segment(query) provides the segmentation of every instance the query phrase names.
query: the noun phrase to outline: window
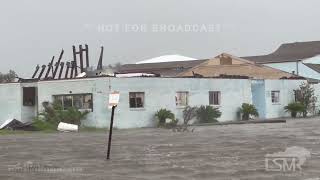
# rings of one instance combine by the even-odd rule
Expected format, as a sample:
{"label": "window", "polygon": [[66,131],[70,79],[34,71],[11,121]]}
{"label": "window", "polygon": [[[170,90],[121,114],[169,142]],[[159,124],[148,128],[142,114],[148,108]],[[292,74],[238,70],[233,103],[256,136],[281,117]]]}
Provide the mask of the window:
{"label": "window", "polygon": [[221,92],[219,91],[210,91],[209,94],[209,105],[220,105],[221,103]]}
{"label": "window", "polygon": [[188,105],[188,92],[177,92],[176,95],[175,99],[176,101],[176,106],[183,106],[181,107],[186,106]]}
{"label": "window", "polygon": [[36,88],[34,87],[23,87],[23,106],[35,106],[36,96]]}
{"label": "window", "polygon": [[272,103],[280,103],[280,91],[271,91],[271,99]]}
{"label": "window", "polygon": [[72,107],[76,108],[80,110],[93,110],[92,98],[92,94],[74,94],[70,95],[54,95],[54,101],[60,104],[63,108],[65,110]]}
{"label": "window", "polygon": [[294,94],[295,102],[300,102],[303,97],[301,90],[294,90]]}
{"label": "window", "polygon": [[129,102],[130,108],[143,108],[144,106],[144,92],[130,92],[129,95]]}

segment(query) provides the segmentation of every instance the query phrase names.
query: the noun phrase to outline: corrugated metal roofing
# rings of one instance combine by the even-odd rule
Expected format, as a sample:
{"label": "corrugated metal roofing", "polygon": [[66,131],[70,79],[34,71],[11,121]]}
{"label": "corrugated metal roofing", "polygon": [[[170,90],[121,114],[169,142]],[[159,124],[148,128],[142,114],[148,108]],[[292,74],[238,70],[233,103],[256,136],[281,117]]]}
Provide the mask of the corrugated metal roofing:
{"label": "corrugated metal roofing", "polygon": [[261,64],[266,63],[273,63],[290,62],[310,58],[320,54],[320,41],[312,41],[308,42],[299,42],[283,44],[274,52],[270,54],[266,55],[256,56],[250,56],[244,57],[242,58],[247,59]]}

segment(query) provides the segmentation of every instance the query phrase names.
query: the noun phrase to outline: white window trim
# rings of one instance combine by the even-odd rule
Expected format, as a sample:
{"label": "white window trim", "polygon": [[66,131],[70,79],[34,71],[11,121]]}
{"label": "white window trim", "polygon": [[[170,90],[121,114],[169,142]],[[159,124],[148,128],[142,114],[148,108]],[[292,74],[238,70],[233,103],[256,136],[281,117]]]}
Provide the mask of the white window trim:
{"label": "white window trim", "polygon": [[[189,105],[189,92],[187,91],[176,91],[175,96],[175,104],[177,109],[183,109]],[[178,93],[186,93],[186,105],[177,105],[177,98],[176,100],[177,96]]]}

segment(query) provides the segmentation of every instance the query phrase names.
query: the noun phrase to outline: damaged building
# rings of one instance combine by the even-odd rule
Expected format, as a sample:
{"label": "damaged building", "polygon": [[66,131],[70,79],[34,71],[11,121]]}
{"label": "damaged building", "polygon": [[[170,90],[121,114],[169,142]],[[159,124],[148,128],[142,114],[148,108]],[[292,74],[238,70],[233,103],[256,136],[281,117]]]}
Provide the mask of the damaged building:
{"label": "damaged building", "polygon": [[111,111],[108,107],[108,95],[114,91],[120,91],[120,101],[115,113],[116,119],[114,123],[115,127],[122,128],[150,127],[156,124],[154,115],[159,109],[164,108],[171,110],[178,119],[182,120],[182,110],[187,106],[211,105],[220,109],[222,116],[217,120],[222,121],[239,120],[238,111],[243,102],[253,104],[257,107],[261,119],[284,117],[289,115],[284,110],[284,106],[295,100],[293,90],[297,89],[302,82],[307,82],[302,77],[234,56],[225,53],[211,59],[182,61],[129,64],[121,66],[117,73],[105,72],[102,67],[103,49],[102,47],[97,69],[92,69],[89,64],[86,45],[85,48],[80,47],[78,52],[73,46],[74,58],[73,62],[62,62],[63,50],[57,62],[51,61],[46,68],[37,67],[31,79],[22,79],[18,82],[14,83],[0,84],[0,123],[8,119],[16,119],[26,122],[32,121],[37,114],[43,110],[42,103],[56,101],[60,103],[64,109],[75,107],[81,110],[91,111],[82,124],[92,127],[108,127]]}

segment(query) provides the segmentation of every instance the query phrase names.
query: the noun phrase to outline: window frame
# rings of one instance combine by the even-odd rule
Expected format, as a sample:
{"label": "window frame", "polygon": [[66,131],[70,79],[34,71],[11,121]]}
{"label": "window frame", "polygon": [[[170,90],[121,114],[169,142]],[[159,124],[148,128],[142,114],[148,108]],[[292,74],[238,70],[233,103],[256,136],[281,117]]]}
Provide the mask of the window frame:
{"label": "window frame", "polygon": [[[145,92],[137,91],[133,92],[129,92],[129,99],[128,104],[129,102],[129,108],[132,109],[144,109],[145,107],[145,98],[146,100],[145,96]],[[132,93],[133,94],[136,96],[133,98],[137,99],[136,94],[140,94],[139,93],[143,94],[142,105],[142,107],[138,107],[137,105],[137,101],[135,99],[135,106],[137,107],[131,107],[130,99],[132,98],[130,98]]]}
{"label": "window frame", "polygon": [[[37,91],[36,87],[22,87],[22,105],[28,107],[32,107],[36,106],[37,96]],[[31,95],[32,96],[29,101],[27,98],[28,95]]]}
{"label": "window frame", "polygon": [[88,111],[92,112],[94,111],[93,102],[94,102],[93,95],[92,93],[79,93],[75,94],[61,94],[53,95],[53,99],[56,100],[56,97],[62,97],[62,104],[63,110],[66,110],[64,106],[64,97],[71,96],[72,98],[72,107],[76,107],[74,105],[74,96],[85,96],[90,95],[91,97],[91,105],[90,103],[91,108],[89,109],[77,109],[80,111]]}
{"label": "window frame", "polygon": [[300,102],[299,99],[300,98],[302,98],[302,91],[300,90],[294,90],[294,101],[296,102]]}
{"label": "window frame", "polygon": [[[209,91],[209,105],[212,106],[221,106],[221,91]],[[215,104],[215,93],[218,93],[218,104]],[[210,98],[212,97],[213,99]],[[211,95],[212,92],[212,96]],[[212,104],[211,102],[212,100]]]}
{"label": "window frame", "polygon": [[[187,91],[177,91],[175,95],[175,101],[176,107],[181,108],[185,107],[189,105],[189,92]],[[181,93],[185,93],[186,95],[186,104],[184,105],[178,105],[178,94]]]}
{"label": "window frame", "polygon": [[[271,103],[274,104],[280,104],[281,100],[280,94],[280,90],[272,90],[271,93]],[[276,102],[274,102],[274,97],[276,97],[272,95],[275,93],[279,94],[278,95],[278,101]]]}

